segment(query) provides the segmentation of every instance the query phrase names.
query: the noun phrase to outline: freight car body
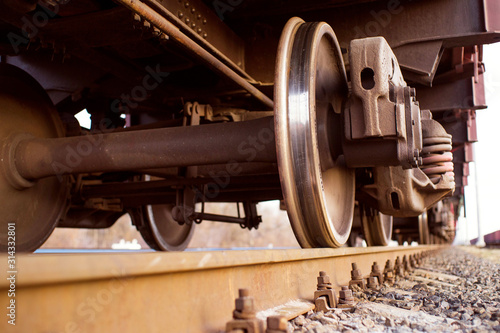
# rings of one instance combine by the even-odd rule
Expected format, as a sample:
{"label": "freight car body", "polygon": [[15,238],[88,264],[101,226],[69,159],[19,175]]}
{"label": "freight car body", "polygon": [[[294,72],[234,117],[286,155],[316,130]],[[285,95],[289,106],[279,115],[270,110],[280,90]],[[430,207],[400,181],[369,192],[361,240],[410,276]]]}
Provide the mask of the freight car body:
{"label": "freight car body", "polygon": [[[273,1],[125,0],[105,1],[83,0],[1,0],[0,5],[1,55],[0,78],[0,137],[2,141],[0,187],[0,247],[9,251],[8,226],[16,225],[16,251],[31,251],[39,247],[56,227],[85,228],[107,228],[126,212],[149,245],[156,250],[183,250],[187,245],[197,224],[204,220],[237,223],[248,229],[257,228],[261,220],[255,207],[258,201],[282,199],[298,242],[304,247],[337,247],[346,243],[351,232],[361,233],[369,245],[385,245],[392,239],[424,242],[451,242],[472,155],[472,142],[476,141],[475,111],[485,107],[481,45],[500,39],[500,8],[495,0],[357,1]],[[244,213],[237,216],[208,215],[203,208],[205,202],[239,202]],[[91,114],[91,129],[82,129],[73,115],[85,109]]]}

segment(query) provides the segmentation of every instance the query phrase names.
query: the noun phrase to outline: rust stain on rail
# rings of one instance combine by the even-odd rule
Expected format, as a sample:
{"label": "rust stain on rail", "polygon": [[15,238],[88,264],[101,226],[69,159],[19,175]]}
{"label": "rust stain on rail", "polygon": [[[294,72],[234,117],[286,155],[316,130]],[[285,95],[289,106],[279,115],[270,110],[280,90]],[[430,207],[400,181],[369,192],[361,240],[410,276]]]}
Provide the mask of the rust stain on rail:
{"label": "rust stain on rail", "polygon": [[[235,297],[239,288],[248,288],[255,299],[256,311],[270,309],[297,299],[312,300],[316,286],[316,277],[320,270],[328,272],[336,292],[349,281],[351,263],[356,262],[363,274],[369,274],[372,261],[383,262],[401,256],[439,248],[439,246],[317,249],[221,251],[172,253],[60,254],[18,255],[18,280],[16,284],[16,313],[18,319],[14,328],[5,321],[0,322],[0,331],[5,332],[179,332],[216,332],[224,329],[225,322],[231,318]],[[0,283],[0,304],[7,304],[8,281],[4,278]],[[6,273],[7,258],[0,255],[0,268]]]}

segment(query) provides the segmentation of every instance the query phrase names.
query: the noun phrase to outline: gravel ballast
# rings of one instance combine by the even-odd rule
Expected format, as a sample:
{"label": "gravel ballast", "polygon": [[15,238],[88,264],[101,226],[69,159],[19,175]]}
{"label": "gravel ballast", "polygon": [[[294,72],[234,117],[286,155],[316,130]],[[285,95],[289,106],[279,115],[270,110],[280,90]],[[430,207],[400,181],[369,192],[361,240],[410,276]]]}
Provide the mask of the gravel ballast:
{"label": "gravel ballast", "polygon": [[288,332],[320,333],[325,332],[496,332],[500,332],[500,265],[473,255],[459,248],[453,247],[438,252],[427,258],[410,274],[406,278],[397,280],[393,287],[385,284],[376,290],[355,290],[356,307],[351,312],[338,309],[325,313],[312,311],[289,322]]}

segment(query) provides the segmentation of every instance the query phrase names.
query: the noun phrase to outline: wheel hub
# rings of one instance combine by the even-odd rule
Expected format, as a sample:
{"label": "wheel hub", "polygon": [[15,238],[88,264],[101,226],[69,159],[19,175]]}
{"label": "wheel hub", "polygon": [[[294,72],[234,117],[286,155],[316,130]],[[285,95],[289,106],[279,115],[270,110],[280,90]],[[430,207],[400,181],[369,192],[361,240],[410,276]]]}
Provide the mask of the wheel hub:
{"label": "wheel hub", "polygon": [[2,142],[0,182],[0,198],[2,202],[0,209],[0,223],[4,226],[0,232],[0,251],[6,251],[11,245],[7,232],[7,224],[15,223],[15,250],[21,252],[32,251],[41,246],[51,233],[57,224],[66,206],[69,188],[67,177],[50,177],[33,182],[26,180],[12,172],[12,163],[24,163],[13,158],[11,147],[23,137],[32,136],[43,138],[62,137],[64,132],[62,124],[50,100],[41,86],[25,72],[13,66],[2,64],[0,68],[0,138]]}

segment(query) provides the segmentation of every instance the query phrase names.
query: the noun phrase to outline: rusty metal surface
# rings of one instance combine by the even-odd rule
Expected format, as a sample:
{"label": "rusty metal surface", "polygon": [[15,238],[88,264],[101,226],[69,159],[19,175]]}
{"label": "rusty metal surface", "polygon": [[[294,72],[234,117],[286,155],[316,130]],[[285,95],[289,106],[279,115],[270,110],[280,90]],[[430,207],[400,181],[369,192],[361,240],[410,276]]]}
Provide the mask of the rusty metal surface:
{"label": "rusty metal surface", "polygon": [[16,149],[17,171],[27,179],[36,179],[52,175],[59,175],[71,173],[115,171],[133,170],[177,166],[221,164],[230,164],[234,167],[237,162],[276,162],[276,156],[272,116],[245,122],[215,124],[199,126],[180,127],[91,135],[84,137],[71,137],[56,139],[27,139],[20,142]]}
{"label": "rusty metal surface", "polygon": [[486,107],[484,79],[483,75],[479,75],[476,79],[473,77],[446,83],[434,85],[432,88],[422,87],[418,89],[418,99],[422,109],[428,109],[432,111],[444,111],[452,109],[485,109]]}
{"label": "rusty metal surface", "polygon": [[182,29],[190,34],[189,36],[202,45],[240,74],[248,79],[252,80],[244,71],[245,66],[244,51],[244,44],[240,37],[238,36],[221,21],[219,17],[212,11],[200,0],[163,0],[159,1],[153,0],[147,0],[146,2],[152,5],[153,8],[156,8]]}
{"label": "rusty metal surface", "polygon": [[[174,253],[58,254],[17,255],[19,273],[16,282],[16,303],[17,319],[15,328],[8,325],[6,319],[0,323],[0,331],[5,332],[214,332],[224,329],[226,323],[231,319],[239,288],[248,288],[254,299],[255,312],[269,309],[296,299],[312,300],[317,286],[318,271],[327,271],[336,294],[350,280],[349,267],[354,260],[362,274],[368,275],[373,261],[382,262],[426,250],[439,247],[421,247],[313,249],[228,251]],[[9,282],[4,278],[0,283],[0,302],[5,304]],[[7,271],[7,258],[4,254],[0,258],[0,270]]]}
{"label": "rusty metal surface", "polygon": [[422,148],[420,112],[414,89],[407,86],[402,75],[398,62],[386,40],[381,37],[375,37],[351,40],[349,58],[352,93],[345,111],[345,135],[347,140],[342,143],[347,166],[351,167],[400,165],[406,169],[418,166],[419,152]]}
{"label": "rusty metal surface", "polygon": [[174,41],[181,47],[192,54],[217,73],[229,78],[256,98],[269,108],[273,107],[272,100],[246,80],[206,50],[184,34],[174,25],[145,4],[130,0],[118,0],[119,3],[140,15],[146,20],[150,22],[164,33],[168,35],[170,39]]}
{"label": "rusty metal surface", "polygon": [[[15,67],[5,64],[0,64],[0,129],[0,137],[2,141],[0,152],[1,157],[0,170],[0,225],[4,226],[0,233],[0,252],[11,251],[14,243],[18,252],[23,251],[32,251],[39,247],[49,236],[56,225],[67,204],[68,186],[68,179],[64,176],[59,180],[53,177],[34,183],[24,180],[17,173],[11,174],[6,171],[15,163],[15,159],[10,148],[15,142],[19,134],[23,137],[37,136],[43,138],[50,138],[61,137],[64,131],[61,123],[44,90],[29,75]],[[7,228],[8,224],[14,225],[16,232],[15,237],[8,233]],[[19,191],[23,186],[27,186],[25,190]]]}

